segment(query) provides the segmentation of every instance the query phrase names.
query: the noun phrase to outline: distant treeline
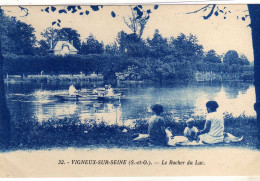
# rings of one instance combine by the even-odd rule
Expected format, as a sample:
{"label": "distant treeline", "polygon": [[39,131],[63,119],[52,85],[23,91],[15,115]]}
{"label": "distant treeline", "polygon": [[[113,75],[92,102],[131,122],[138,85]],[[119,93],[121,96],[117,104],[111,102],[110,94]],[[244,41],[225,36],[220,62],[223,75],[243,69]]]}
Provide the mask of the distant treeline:
{"label": "distant treeline", "polygon": [[[2,42],[3,48],[3,53],[5,58],[4,65],[4,73],[11,75],[13,74],[18,75],[40,74],[42,73],[55,75],[60,74],[77,74],[81,72],[88,74],[94,72],[103,74],[105,79],[116,79],[116,76],[122,80],[148,80],[157,81],[194,80],[200,71],[207,77],[207,72],[215,72],[214,76],[223,76],[232,78],[234,75],[240,79],[253,80],[253,67],[245,55],[239,53],[234,50],[230,50],[222,55],[218,55],[214,50],[204,51],[203,46],[198,43],[197,37],[191,34],[187,36],[182,33],[175,37],[166,38],[161,35],[158,30],[155,30],[153,37],[145,39],[139,34],[134,31],[130,34],[123,31],[119,32],[113,43],[109,45],[105,45],[97,40],[94,35],[90,35],[82,42],[77,31],[71,28],[64,28],[58,29],[48,28],[42,32],[43,40],[38,42],[34,34],[34,28],[16,19],[17,18],[3,17],[3,38]],[[66,40],[72,42],[75,47],[79,50],[78,55],[56,56],[49,51],[55,44],[58,40]]]}
{"label": "distant treeline", "polygon": [[196,76],[195,75],[198,71],[202,73],[213,72],[226,78],[230,75],[231,79],[233,74],[238,75],[240,79],[247,80],[253,80],[253,67],[246,65],[232,65],[221,63],[212,63],[189,61],[171,61],[175,58],[170,56],[161,59],[149,57],[136,58],[118,55],[114,54],[114,55],[103,53],[105,54],[74,55],[62,56],[47,55],[47,56],[21,56],[14,55],[5,57],[4,66],[4,71],[5,75],[23,75],[21,76],[46,74],[50,75],[69,74],[78,74],[81,72],[87,74],[94,73],[103,74],[106,80],[116,79],[116,73],[120,72],[124,75],[126,80],[143,80],[162,81],[167,80],[171,81],[182,80],[195,80]]}

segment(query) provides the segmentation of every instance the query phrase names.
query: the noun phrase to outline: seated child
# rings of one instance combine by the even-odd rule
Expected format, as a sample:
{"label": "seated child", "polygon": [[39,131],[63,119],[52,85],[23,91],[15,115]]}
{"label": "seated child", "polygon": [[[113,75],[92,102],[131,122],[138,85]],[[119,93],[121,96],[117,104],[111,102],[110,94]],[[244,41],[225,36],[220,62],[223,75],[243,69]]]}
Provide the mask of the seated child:
{"label": "seated child", "polygon": [[187,126],[184,130],[184,136],[188,138],[188,140],[192,142],[192,141],[197,140],[198,130],[194,125],[195,121],[193,118],[191,118],[186,121]]}

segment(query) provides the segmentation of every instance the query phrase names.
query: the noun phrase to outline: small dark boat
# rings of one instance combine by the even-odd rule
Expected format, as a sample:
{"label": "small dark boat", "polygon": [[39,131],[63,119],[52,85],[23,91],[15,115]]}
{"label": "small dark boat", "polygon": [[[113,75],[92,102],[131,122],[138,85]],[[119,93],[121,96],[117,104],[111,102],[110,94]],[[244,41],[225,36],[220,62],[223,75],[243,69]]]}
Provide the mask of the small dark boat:
{"label": "small dark boat", "polygon": [[53,96],[61,101],[85,101],[94,100],[98,100],[96,96],[92,96],[80,95],[74,95],[63,94],[59,95],[55,95]]}
{"label": "small dark boat", "polygon": [[90,94],[86,94],[72,95],[74,96],[66,94],[54,95],[54,97],[61,101],[91,101],[95,100],[102,101],[108,101],[121,100],[119,99],[123,98],[120,93],[116,94],[110,96],[104,95]]}

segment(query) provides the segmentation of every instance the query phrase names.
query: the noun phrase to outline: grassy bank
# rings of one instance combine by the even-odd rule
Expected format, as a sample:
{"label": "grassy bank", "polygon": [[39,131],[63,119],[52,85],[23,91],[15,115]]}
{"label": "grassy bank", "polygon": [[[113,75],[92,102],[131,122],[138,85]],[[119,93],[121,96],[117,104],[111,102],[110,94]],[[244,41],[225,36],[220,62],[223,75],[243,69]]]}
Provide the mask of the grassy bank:
{"label": "grassy bank", "polygon": [[[134,142],[132,137],[138,133],[147,133],[147,120],[137,120],[135,125],[130,126],[108,125],[104,123],[98,124],[93,120],[88,120],[82,121],[77,118],[51,119],[47,121],[40,123],[35,120],[25,120],[22,118],[12,123],[12,134],[10,142],[10,150],[31,149],[68,148],[66,147],[87,148],[96,148],[100,147],[111,148],[128,148],[133,149],[137,147],[141,148],[152,149],[144,142]],[[252,149],[256,148],[257,140],[257,135],[256,118],[242,115],[236,118],[229,114],[226,114],[224,118],[225,120],[225,132],[228,132],[236,136],[244,136],[244,140],[240,143],[224,144],[218,144],[213,146],[222,146],[243,147]],[[173,115],[165,113],[164,117],[165,117],[166,126],[171,128],[174,135],[183,135],[183,131],[186,125],[184,121],[175,121],[171,116]],[[196,121],[196,127],[202,129],[204,125],[205,121],[204,117],[194,117]]]}

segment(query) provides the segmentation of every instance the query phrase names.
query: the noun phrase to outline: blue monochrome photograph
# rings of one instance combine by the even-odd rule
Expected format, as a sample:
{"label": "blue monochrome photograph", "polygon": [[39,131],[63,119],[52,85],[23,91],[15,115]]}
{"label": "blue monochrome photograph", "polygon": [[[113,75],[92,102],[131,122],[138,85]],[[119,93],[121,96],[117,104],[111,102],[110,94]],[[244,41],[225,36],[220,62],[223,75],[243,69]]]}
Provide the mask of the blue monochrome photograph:
{"label": "blue monochrome photograph", "polygon": [[151,5],[107,6],[98,5],[84,6],[1,6],[0,11],[0,153],[8,153],[23,151],[81,149],[122,149],[130,152],[136,150],[186,150],[227,149],[232,148],[258,151],[260,147],[259,141],[260,89],[260,5],[209,5]]}

